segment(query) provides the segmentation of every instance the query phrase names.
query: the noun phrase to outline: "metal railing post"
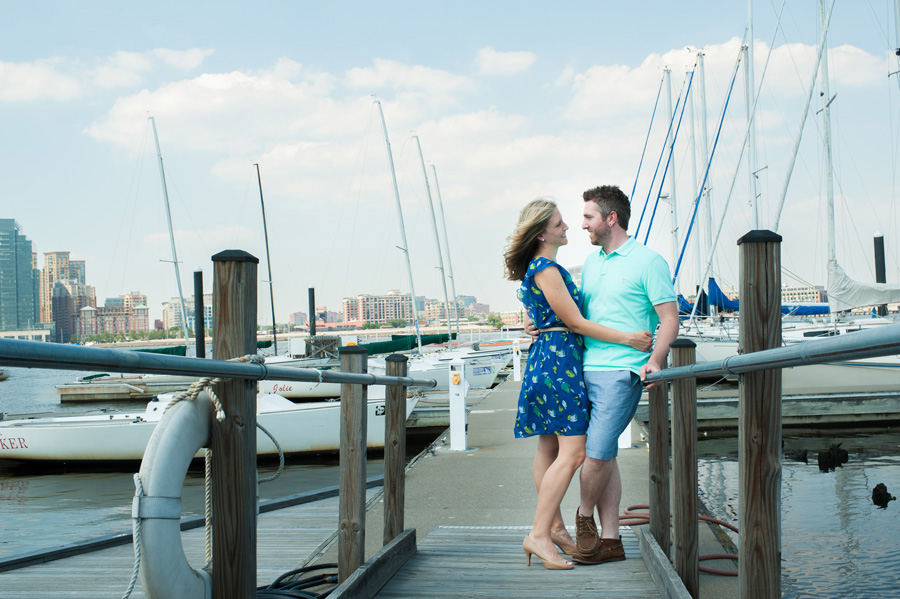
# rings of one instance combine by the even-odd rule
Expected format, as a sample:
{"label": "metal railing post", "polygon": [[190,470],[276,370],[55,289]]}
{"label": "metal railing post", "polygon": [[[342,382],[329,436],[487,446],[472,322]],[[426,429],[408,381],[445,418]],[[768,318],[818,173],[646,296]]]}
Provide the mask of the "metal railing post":
{"label": "metal railing post", "polygon": [[[745,373],[741,376],[739,396],[739,527],[740,533],[739,596],[745,598],[776,599],[781,597],[781,417],[782,413],[781,396],[782,370],[776,368]],[[739,239],[740,253],[740,348],[746,354],[781,346],[781,281],[780,236],[770,231],[752,231]]]}

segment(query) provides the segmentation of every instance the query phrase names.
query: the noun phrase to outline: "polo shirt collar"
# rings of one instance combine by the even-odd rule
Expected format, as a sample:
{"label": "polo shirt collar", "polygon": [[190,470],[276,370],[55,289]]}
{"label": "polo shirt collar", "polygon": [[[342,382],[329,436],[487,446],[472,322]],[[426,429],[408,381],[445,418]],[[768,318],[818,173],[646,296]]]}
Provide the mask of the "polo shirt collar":
{"label": "polo shirt collar", "polygon": [[626,256],[633,250],[635,242],[633,237],[629,236],[627,240],[618,248],[608,255],[605,252],[602,248],[598,251],[601,258],[607,258],[613,255],[617,254],[621,255]]}

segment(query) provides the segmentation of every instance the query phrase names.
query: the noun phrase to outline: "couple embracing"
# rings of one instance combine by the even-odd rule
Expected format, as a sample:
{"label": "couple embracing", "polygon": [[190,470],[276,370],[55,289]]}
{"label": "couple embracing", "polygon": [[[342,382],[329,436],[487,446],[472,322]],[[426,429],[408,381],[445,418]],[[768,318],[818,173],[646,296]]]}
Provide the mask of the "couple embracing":
{"label": "couple embracing", "polygon": [[[618,532],[621,481],[616,460],[619,437],[635,414],[645,374],[659,370],[678,331],[678,315],[669,267],[662,257],[627,235],[630,208],[628,197],[616,186],[607,185],[584,191],[583,227],[589,234],[592,245],[600,247],[586,258],[582,271],[582,288],[577,288],[568,272],[555,261],[558,249],[567,243],[567,226],[553,200],[535,199],[524,208],[504,254],[508,279],[522,281],[518,294],[532,323],[525,330],[535,336],[524,373],[514,432],[517,437],[539,436],[533,471],[538,501],[533,527],[522,543],[528,565],[535,554],[548,569],[572,569],[573,563],[562,558],[556,548],[583,565],[626,559]],[[566,531],[559,505],[580,465],[580,504],[576,514],[576,540]],[[600,531],[594,521],[595,508],[599,517]]]}

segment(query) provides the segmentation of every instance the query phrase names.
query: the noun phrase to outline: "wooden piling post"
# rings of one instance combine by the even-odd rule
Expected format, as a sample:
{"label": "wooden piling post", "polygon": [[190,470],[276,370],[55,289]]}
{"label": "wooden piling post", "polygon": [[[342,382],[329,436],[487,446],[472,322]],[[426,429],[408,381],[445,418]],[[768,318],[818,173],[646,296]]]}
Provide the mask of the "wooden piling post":
{"label": "wooden piling post", "polygon": [[[693,598],[699,597],[698,507],[697,438],[696,378],[690,377],[673,381],[672,421],[673,457],[672,463],[673,493],[674,498],[673,507],[674,535],[673,564],[676,572]],[[685,366],[695,363],[697,345],[689,339],[678,338],[670,346],[674,367]]]}
{"label": "wooden piling post", "polygon": [[[670,439],[668,393],[669,384],[663,381],[648,391],[648,408],[650,445],[649,450],[649,530],[666,556],[669,556],[670,538]],[[661,367],[666,368],[665,362]]]}
{"label": "wooden piling post", "polygon": [[[407,403],[406,386],[386,386],[386,408],[384,458],[384,495],[385,499],[384,516],[384,535],[383,542],[385,546],[404,530],[405,490],[406,413]],[[407,356],[392,354],[386,358],[386,376],[407,377]]]}
{"label": "wooden piling post", "polygon": [[[214,386],[226,418],[222,421],[213,423],[211,437],[213,454],[212,473],[213,534],[212,555],[212,595],[218,599],[242,599],[256,596],[257,568],[256,539],[256,487],[257,483],[256,446],[256,380],[229,379]],[[227,250],[213,256],[214,270],[213,312],[214,356],[219,361],[237,357],[256,354],[257,296],[256,288],[258,259],[242,250]]]}
{"label": "wooden piling post", "polygon": [[[739,596],[745,598],[776,599],[781,597],[781,442],[782,411],[781,400],[782,372],[780,368],[742,374],[739,395],[739,527],[740,533]],[[740,248],[740,347],[745,354],[781,346],[781,281],[780,236],[770,231],[758,230],[750,232],[737,241]]]}
{"label": "wooden piling post", "polygon": [[[367,385],[343,383],[341,395],[341,421],[339,457],[340,461],[340,493],[339,497],[338,566],[339,583],[347,579],[365,560],[366,453],[367,437]],[[340,348],[341,372],[363,373],[367,372],[367,350],[358,345]]]}

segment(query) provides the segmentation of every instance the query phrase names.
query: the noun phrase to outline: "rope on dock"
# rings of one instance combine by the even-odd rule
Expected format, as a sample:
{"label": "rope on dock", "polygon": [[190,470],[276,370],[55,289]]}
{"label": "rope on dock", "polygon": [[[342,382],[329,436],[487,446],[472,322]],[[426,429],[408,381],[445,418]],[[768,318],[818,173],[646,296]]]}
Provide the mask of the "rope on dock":
{"label": "rope on dock", "polygon": [[[640,512],[636,512],[633,510],[649,510],[648,503],[629,506],[620,517],[620,525],[633,526],[648,524],[650,520],[650,513]],[[699,561],[710,560],[728,559],[738,561],[738,555],[733,553],[720,553],[716,554],[701,555],[698,557]],[[699,520],[722,526],[731,530],[736,533],[739,533],[738,528],[731,524],[721,520],[707,516],[702,515],[698,515]],[[708,567],[700,566],[699,571],[706,573],[727,576],[738,576],[738,571],[734,570],[724,570]]]}
{"label": "rope on dock", "polygon": [[[187,390],[176,394],[166,407],[164,413],[177,403],[185,399],[196,400],[200,392],[205,390],[212,401],[216,410],[216,417],[219,422],[223,422],[226,416],[219,400],[213,390],[212,386],[221,382],[226,379],[219,377],[203,377],[191,384]],[[240,362],[249,362],[264,365],[265,357],[254,354],[250,354],[231,359],[227,361]]]}
{"label": "rope on dock", "polygon": [[[136,584],[139,573],[140,562],[141,558],[141,520],[139,517],[134,519],[133,536],[134,553],[135,558],[132,577],[128,587],[122,599],[128,599],[132,593]],[[142,484],[139,473],[135,473],[133,477],[137,493],[143,497],[143,491]]]}

